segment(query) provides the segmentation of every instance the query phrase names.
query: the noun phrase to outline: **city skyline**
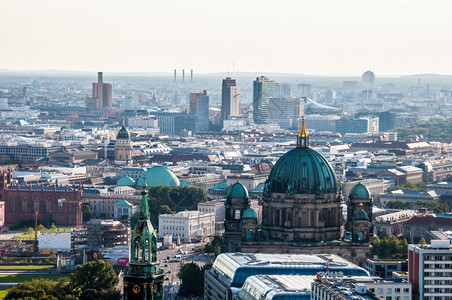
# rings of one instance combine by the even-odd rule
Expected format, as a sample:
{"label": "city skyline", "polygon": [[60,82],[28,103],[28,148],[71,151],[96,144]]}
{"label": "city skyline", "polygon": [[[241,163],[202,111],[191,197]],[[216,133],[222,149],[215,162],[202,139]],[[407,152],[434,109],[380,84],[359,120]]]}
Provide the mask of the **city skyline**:
{"label": "city skyline", "polygon": [[[2,6],[8,12],[0,22],[1,28],[8,28],[0,33],[0,38],[5,42],[0,50],[1,63],[0,69],[19,70],[54,70],[124,72],[170,72],[174,69],[194,70],[195,74],[232,71],[241,72],[286,73],[321,75],[360,75],[368,69],[381,76],[427,73],[452,74],[452,63],[449,59],[452,43],[445,39],[452,31],[452,23],[447,15],[452,6],[449,1],[408,1],[404,0],[371,2],[367,1],[287,1],[277,6],[271,1],[249,2],[230,1],[226,3],[212,3],[208,1],[185,2],[179,1],[152,3],[137,1],[130,3],[98,1],[94,3],[86,1],[68,1],[63,3],[56,0],[8,2]],[[202,18],[192,18],[195,13]]]}

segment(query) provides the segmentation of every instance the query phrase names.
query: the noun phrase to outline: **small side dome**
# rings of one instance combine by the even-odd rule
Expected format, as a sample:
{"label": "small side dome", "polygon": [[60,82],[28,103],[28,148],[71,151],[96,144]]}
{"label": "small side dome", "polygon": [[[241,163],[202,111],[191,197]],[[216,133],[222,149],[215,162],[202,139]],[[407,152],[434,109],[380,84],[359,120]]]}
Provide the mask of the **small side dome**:
{"label": "small side dome", "polygon": [[117,139],[128,139],[130,138],[128,130],[126,129],[124,125],[123,125],[119,131],[117,135]]}
{"label": "small side dome", "polygon": [[235,183],[229,187],[227,195],[228,198],[248,198],[248,192],[245,186],[238,182]]}
{"label": "small side dome", "polygon": [[355,214],[353,218],[355,220],[369,220],[369,218],[366,212],[362,209],[358,209]]}
{"label": "small side dome", "polygon": [[242,217],[242,219],[257,219],[257,215],[255,211],[251,208],[247,208],[249,209],[246,209]]}
{"label": "small side dome", "polygon": [[358,183],[350,190],[349,197],[351,199],[369,199],[371,198],[369,189],[364,185],[362,183]]}
{"label": "small side dome", "polygon": [[148,187],[161,185],[166,186],[180,186],[180,181],[172,171],[163,166],[156,165],[149,169],[139,178],[137,182],[137,186],[143,186],[143,184],[147,184]]}
{"label": "small side dome", "polygon": [[135,186],[136,183],[135,182],[132,178],[128,176],[124,176],[117,181],[117,185],[120,186],[128,186],[132,187]]}

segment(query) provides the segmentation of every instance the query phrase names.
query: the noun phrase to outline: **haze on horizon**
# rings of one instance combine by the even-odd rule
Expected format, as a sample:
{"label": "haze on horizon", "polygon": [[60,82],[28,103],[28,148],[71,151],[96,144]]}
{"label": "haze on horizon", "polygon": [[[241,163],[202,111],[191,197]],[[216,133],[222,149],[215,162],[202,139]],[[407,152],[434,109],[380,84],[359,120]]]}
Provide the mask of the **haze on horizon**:
{"label": "haze on horizon", "polygon": [[142,0],[127,1],[51,0],[3,1],[2,6],[4,13],[0,21],[0,41],[0,69],[25,70],[59,70],[121,72],[170,72],[174,69],[194,69],[196,73],[211,73],[232,71],[251,72],[295,73],[317,75],[349,75],[360,76],[363,71],[370,69],[378,75],[394,75],[427,73],[452,74],[452,42],[449,38],[452,34],[452,0],[379,0],[328,0],[242,1],[176,0],[155,2]]}

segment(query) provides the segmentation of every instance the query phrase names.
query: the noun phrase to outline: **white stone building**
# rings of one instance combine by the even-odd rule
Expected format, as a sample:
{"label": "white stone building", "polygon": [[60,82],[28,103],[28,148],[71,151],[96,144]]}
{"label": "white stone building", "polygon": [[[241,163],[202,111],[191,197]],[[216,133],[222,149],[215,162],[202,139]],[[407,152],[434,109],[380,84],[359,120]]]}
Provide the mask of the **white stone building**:
{"label": "white stone building", "polygon": [[198,211],[183,211],[176,214],[163,214],[159,216],[159,236],[163,237],[167,235],[172,235],[174,239],[179,237],[181,241],[190,241],[199,238],[207,237],[215,234],[215,214],[211,212],[206,213]]}

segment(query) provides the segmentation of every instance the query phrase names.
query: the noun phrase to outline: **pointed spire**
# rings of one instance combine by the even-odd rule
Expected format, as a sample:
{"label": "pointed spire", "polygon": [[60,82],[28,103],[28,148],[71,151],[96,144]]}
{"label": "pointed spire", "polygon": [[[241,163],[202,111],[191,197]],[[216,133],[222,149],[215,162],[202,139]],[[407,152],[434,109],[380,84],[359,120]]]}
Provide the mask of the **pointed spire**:
{"label": "pointed spire", "polygon": [[297,141],[297,147],[308,147],[309,145],[309,139],[305,124],[305,110],[303,106],[302,111],[302,124],[301,129],[298,134]]}
{"label": "pointed spire", "polygon": [[[147,189],[147,185],[144,181],[144,183],[142,187],[143,188],[141,192],[142,197],[141,200],[139,215],[139,220],[149,220],[150,218],[148,203],[148,199],[147,195],[148,195]],[[145,177],[144,180],[145,182]]]}

